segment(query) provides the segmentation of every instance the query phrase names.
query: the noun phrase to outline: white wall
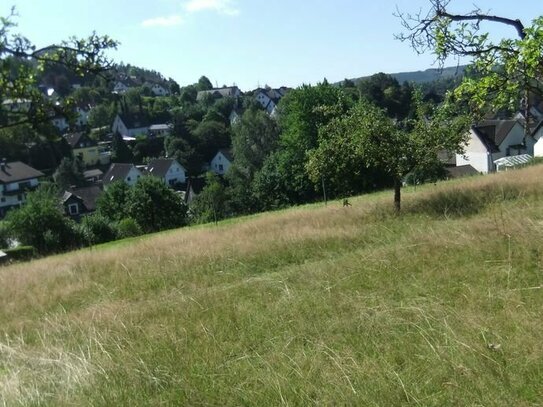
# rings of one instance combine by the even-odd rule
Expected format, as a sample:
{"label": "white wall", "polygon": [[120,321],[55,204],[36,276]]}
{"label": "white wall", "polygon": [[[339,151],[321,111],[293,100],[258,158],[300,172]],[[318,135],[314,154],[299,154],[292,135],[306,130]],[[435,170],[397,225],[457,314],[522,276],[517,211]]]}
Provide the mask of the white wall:
{"label": "white wall", "polygon": [[216,154],[216,156],[211,160],[210,170],[216,173],[216,174],[223,175],[227,172],[231,165],[231,164],[221,152],[220,152]]}
{"label": "white wall", "polygon": [[166,175],[165,176],[165,182],[167,185],[171,185],[170,180],[174,183],[185,183],[186,181],[186,173],[184,167],[175,161],[174,161],[170,167]]}
{"label": "white wall", "polygon": [[474,132],[470,129],[470,137],[464,149],[465,153],[456,155],[456,166],[470,165],[480,172],[487,173],[493,169],[492,157],[490,157],[485,146]]}

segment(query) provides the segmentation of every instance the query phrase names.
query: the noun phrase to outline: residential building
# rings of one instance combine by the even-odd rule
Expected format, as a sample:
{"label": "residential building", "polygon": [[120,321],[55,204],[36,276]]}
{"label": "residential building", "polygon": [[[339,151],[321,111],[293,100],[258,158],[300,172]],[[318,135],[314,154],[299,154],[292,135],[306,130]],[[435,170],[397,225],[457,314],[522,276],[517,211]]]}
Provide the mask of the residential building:
{"label": "residential building", "polygon": [[173,187],[180,184],[184,184],[186,181],[186,169],[174,159],[161,158],[150,161],[146,168],[146,173],[152,176],[162,179],[166,185]]}
{"label": "residential building", "polygon": [[85,167],[89,167],[101,164],[99,147],[97,143],[84,133],[80,132],[76,133],[65,134],[65,137],[73,152],[74,158],[79,158]]}
{"label": "residential building", "polygon": [[102,192],[101,188],[97,186],[91,186],[89,187],[75,188],[65,191],[61,200],[64,208],[65,214],[77,220],[81,218],[81,216],[92,213],[96,210],[96,203],[98,198]]}
{"label": "residential building", "polygon": [[478,171],[482,173],[486,173],[495,171],[494,161],[502,157],[526,154],[533,155],[535,141],[531,135],[525,138],[523,126],[516,120],[487,120],[471,127],[469,134],[469,139],[464,147],[465,151],[464,154],[456,154],[456,166],[470,165]]}
{"label": "residential building", "polygon": [[26,192],[37,188],[39,184],[39,178],[45,175],[43,173],[19,161],[7,163],[4,159],[0,163],[0,218],[4,217],[5,213],[10,209],[21,206],[25,202],[26,196]]}
{"label": "residential building", "polygon": [[130,186],[132,186],[142,177],[143,173],[132,164],[122,163],[113,163],[102,179],[103,185],[106,190],[111,183],[120,181],[125,183]]}
{"label": "residential building", "polygon": [[112,133],[118,133],[123,137],[128,137],[147,136],[150,127],[149,123],[147,119],[139,115],[135,114],[118,114],[115,118],[112,127]]}
{"label": "residential building", "polygon": [[197,101],[201,100],[207,95],[211,95],[215,98],[219,99],[220,98],[236,98],[240,97],[242,93],[236,85],[231,87],[215,88],[210,90],[202,91],[197,92]]}
{"label": "residential building", "polygon": [[231,150],[227,149],[220,149],[213,158],[210,163],[210,170],[214,172],[219,175],[224,175],[229,169],[233,162],[233,156]]}

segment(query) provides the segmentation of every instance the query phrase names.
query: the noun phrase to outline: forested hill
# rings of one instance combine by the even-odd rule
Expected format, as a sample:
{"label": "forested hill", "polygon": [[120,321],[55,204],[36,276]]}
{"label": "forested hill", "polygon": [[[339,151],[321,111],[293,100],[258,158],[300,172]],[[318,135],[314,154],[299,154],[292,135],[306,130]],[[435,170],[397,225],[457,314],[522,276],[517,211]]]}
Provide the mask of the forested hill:
{"label": "forested hill", "polygon": [[[467,65],[459,65],[461,66],[448,67],[440,69],[438,68],[431,68],[423,71],[401,72],[388,74],[393,77],[400,83],[406,82],[421,83],[425,83],[447,78],[461,77],[466,69]],[[353,78],[352,81],[356,83],[369,78],[371,76],[364,76],[366,77]]]}

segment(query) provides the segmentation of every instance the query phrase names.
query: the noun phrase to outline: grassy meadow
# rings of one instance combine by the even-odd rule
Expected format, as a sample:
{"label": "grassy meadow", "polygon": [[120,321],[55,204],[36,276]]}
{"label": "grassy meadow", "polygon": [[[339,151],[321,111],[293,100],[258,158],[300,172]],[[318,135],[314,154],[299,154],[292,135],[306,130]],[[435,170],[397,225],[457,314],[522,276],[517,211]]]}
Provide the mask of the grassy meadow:
{"label": "grassy meadow", "polygon": [[534,406],[543,405],[543,166],[404,190],[402,216],[392,214],[392,191],[351,198],[352,207],[345,208],[338,202],[306,206],[195,228],[188,228],[0,268],[0,405],[62,406],[83,405],[101,406],[172,405],[205,406],[296,406],[321,405],[392,406]]}

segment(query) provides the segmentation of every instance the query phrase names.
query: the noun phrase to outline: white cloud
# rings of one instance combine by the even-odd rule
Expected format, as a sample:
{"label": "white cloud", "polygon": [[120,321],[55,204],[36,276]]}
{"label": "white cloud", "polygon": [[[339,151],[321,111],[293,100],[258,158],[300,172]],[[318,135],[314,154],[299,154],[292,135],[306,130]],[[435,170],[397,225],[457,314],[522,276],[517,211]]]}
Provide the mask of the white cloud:
{"label": "white cloud", "polygon": [[222,14],[233,16],[238,15],[240,11],[233,4],[233,0],[190,0],[184,4],[184,7],[187,12],[212,11]]}
{"label": "white cloud", "polygon": [[172,15],[170,16],[166,16],[153,18],[145,20],[140,24],[144,27],[170,27],[179,25],[184,21],[180,15]]}

